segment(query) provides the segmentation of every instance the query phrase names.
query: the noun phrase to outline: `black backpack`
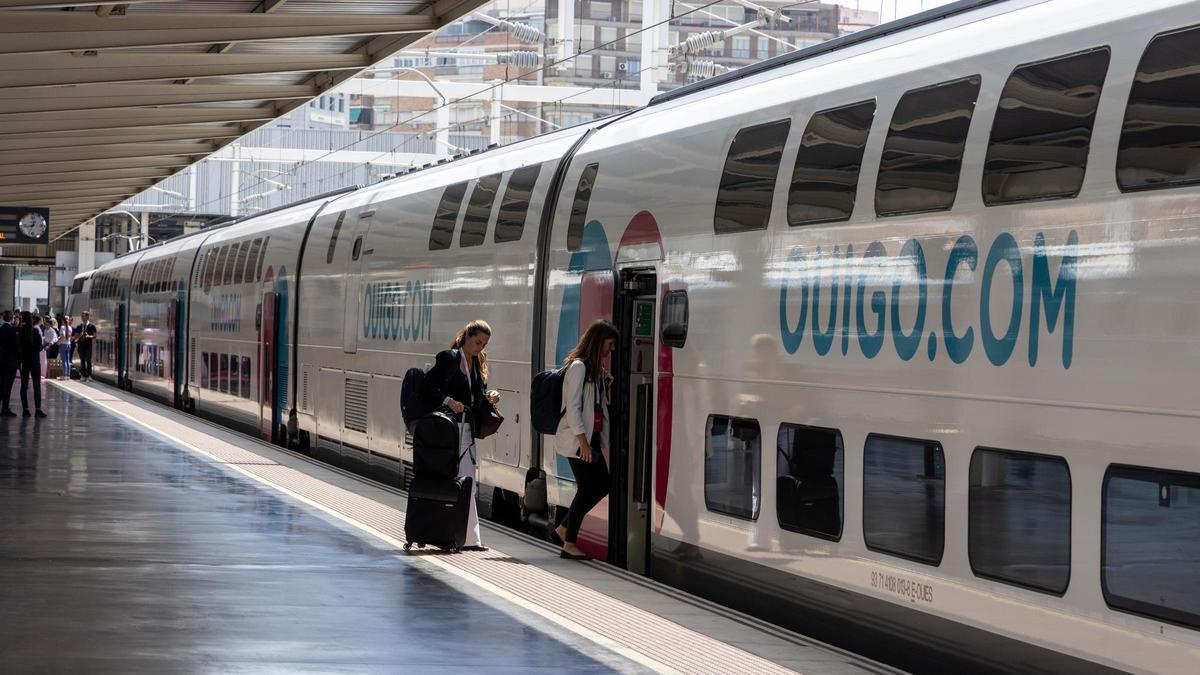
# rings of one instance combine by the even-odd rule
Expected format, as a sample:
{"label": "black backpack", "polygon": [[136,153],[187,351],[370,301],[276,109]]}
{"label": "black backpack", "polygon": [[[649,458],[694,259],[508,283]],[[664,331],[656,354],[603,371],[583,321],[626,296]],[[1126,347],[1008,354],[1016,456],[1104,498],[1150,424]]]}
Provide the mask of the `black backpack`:
{"label": "black backpack", "polygon": [[[401,414],[406,426],[411,429],[416,421],[435,411],[438,407],[430,408],[422,402],[422,392],[426,375],[431,366],[426,365],[425,369],[414,367],[407,370],[402,381],[401,390]],[[459,358],[457,350],[451,350],[456,360]]]}
{"label": "black backpack", "polygon": [[563,383],[567,366],[559,368],[543,371],[534,376],[531,386],[531,394],[530,405],[532,427],[539,433],[553,435],[557,433],[559,423],[565,411],[563,407]]}

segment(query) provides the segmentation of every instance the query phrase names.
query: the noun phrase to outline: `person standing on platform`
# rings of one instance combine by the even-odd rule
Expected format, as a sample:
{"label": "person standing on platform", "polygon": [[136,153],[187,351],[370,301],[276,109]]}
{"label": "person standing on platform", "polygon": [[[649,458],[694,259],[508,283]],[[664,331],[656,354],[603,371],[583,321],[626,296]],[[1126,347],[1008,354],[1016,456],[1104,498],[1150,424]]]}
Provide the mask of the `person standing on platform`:
{"label": "person standing on platform", "polygon": [[76,343],[80,360],[79,368],[82,381],[90,381],[92,374],[92,354],[97,332],[96,326],[90,322],[90,312],[84,311],[81,316],[81,323],[77,332],[77,339]]}
{"label": "person standing on platform", "polygon": [[478,518],[477,493],[478,489],[477,456],[473,431],[484,411],[499,401],[499,392],[486,390],[488,367],[485,349],[491,337],[491,328],[485,321],[476,320],[467,324],[456,336],[449,349],[438,353],[434,365],[424,378],[421,398],[428,409],[447,407],[460,419],[460,452],[459,475],[472,477],[474,481],[465,542],[463,550],[483,551],[488,550],[481,542]]}
{"label": "person standing on platform", "polygon": [[0,325],[0,416],[9,417],[17,416],[11,409],[10,402],[11,392],[20,364],[20,345],[17,329],[13,324],[15,317],[13,311],[5,310],[2,316],[3,321]]}
{"label": "person standing on platform", "polygon": [[62,374],[59,379],[69,380],[72,364],[73,329],[71,325],[71,317],[68,315],[60,315],[59,328],[59,356],[62,363]]}
{"label": "person standing on platform", "polygon": [[57,358],[58,354],[57,344],[58,342],[58,334],[56,321],[48,315],[43,317],[41,326],[43,341],[43,350],[40,357],[41,365],[41,375],[43,383],[47,379],[49,371],[49,360]]}
{"label": "person standing on platform", "polygon": [[575,560],[590,559],[576,545],[577,537],[585,516],[607,495],[610,487],[610,477],[603,451],[609,449],[610,421],[608,408],[612,378],[604,364],[605,360],[616,348],[619,332],[611,322],[598,320],[590,325],[577,344],[566,357],[562,398],[565,409],[555,439],[555,452],[567,457],[576,482],[576,493],[565,519],[553,532],[562,545],[560,557]]}
{"label": "person standing on platform", "polygon": [[40,359],[43,349],[42,337],[31,313],[27,311],[21,314],[21,324],[18,329],[18,335],[20,347],[21,399],[24,416],[30,417],[27,388],[32,384],[36,417],[47,417],[41,409],[41,363]]}

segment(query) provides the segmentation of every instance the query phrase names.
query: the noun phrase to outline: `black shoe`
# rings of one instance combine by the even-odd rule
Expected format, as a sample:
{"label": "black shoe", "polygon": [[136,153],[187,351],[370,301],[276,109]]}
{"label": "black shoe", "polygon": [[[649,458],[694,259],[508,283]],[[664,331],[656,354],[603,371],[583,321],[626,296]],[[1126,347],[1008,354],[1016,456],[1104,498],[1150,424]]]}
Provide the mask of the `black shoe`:
{"label": "black shoe", "polygon": [[459,550],[466,551],[486,551],[491,550],[487,546],[480,544],[478,545],[464,546]]}
{"label": "black shoe", "polygon": [[45,414],[42,410],[38,409],[35,413],[35,416],[39,418],[43,418],[47,417],[46,412]]}
{"label": "black shoe", "polygon": [[26,409],[24,409],[22,415],[25,417],[30,417],[31,415],[31,413]]}
{"label": "black shoe", "polygon": [[591,557],[585,554],[580,554],[576,555],[570,553],[563,549],[560,553],[560,558],[572,560],[584,561],[593,559]]}
{"label": "black shoe", "polygon": [[6,409],[0,412],[0,416],[7,417],[17,417],[16,413],[10,409]]}

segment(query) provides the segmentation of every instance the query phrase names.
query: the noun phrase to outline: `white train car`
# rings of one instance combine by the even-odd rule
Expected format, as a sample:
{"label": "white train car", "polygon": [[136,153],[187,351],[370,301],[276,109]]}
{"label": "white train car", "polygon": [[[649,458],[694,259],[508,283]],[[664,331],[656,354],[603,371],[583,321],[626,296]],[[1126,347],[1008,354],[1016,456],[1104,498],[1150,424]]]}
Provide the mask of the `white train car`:
{"label": "white train car", "polygon": [[[262,239],[275,286],[254,274],[217,295],[205,288],[205,262],[191,282],[196,299],[186,348],[210,368],[188,371],[201,412],[236,425],[254,424],[305,449],[401,470],[411,457],[397,408],[403,372],[428,363],[471,318],[492,323],[490,386],[503,391],[504,431],[481,448],[484,512],[511,521],[519,500],[523,521],[541,528],[574,496],[569,468],[527,426],[531,374],[560,361],[591,319],[612,318],[625,338],[616,355],[612,495],[586,522],[581,545],[610,562],[914,671],[1192,673],[1200,659],[1200,394],[1191,372],[1200,352],[1194,257],[1200,225],[1200,7],[1196,1],[969,0],[665,94],[644,109],[399,177],[330,201],[254,218],[213,233],[203,246],[223,280],[235,255],[219,249]],[[122,259],[96,272],[89,281],[93,307],[117,319],[130,265]],[[252,372],[248,407],[231,394],[235,354],[238,376]],[[241,303],[232,336],[215,330],[225,302]],[[276,354],[263,359],[264,325],[275,326]],[[283,389],[266,405],[261,393],[267,378]],[[259,319],[273,303],[292,320]]]}

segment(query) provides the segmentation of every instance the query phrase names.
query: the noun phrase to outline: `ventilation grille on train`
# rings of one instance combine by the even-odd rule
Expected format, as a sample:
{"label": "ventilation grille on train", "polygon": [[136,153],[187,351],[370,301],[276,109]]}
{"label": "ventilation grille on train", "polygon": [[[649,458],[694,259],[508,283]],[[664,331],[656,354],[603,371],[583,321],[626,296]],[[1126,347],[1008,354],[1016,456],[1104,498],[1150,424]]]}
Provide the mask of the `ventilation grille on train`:
{"label": "ventilation grille on train", "polygon": [[196,338],[192,337],[190,341],[190,370],[188,378],[189,382],[196,382],[197,361]]}
{"label": "ventilation grille on train", "polygon": [[367,430],[368,410],[368,393],[369,385],[367,381],[347,378],[345,382],[344,427],[348,430],[357,431],[365,434]]}
{"label": "ventilation grille on train", "polygon": [[305,411],[309,411],[309,372],[308,368],[304,368],[302,372],[301,403],[301,409]]}

